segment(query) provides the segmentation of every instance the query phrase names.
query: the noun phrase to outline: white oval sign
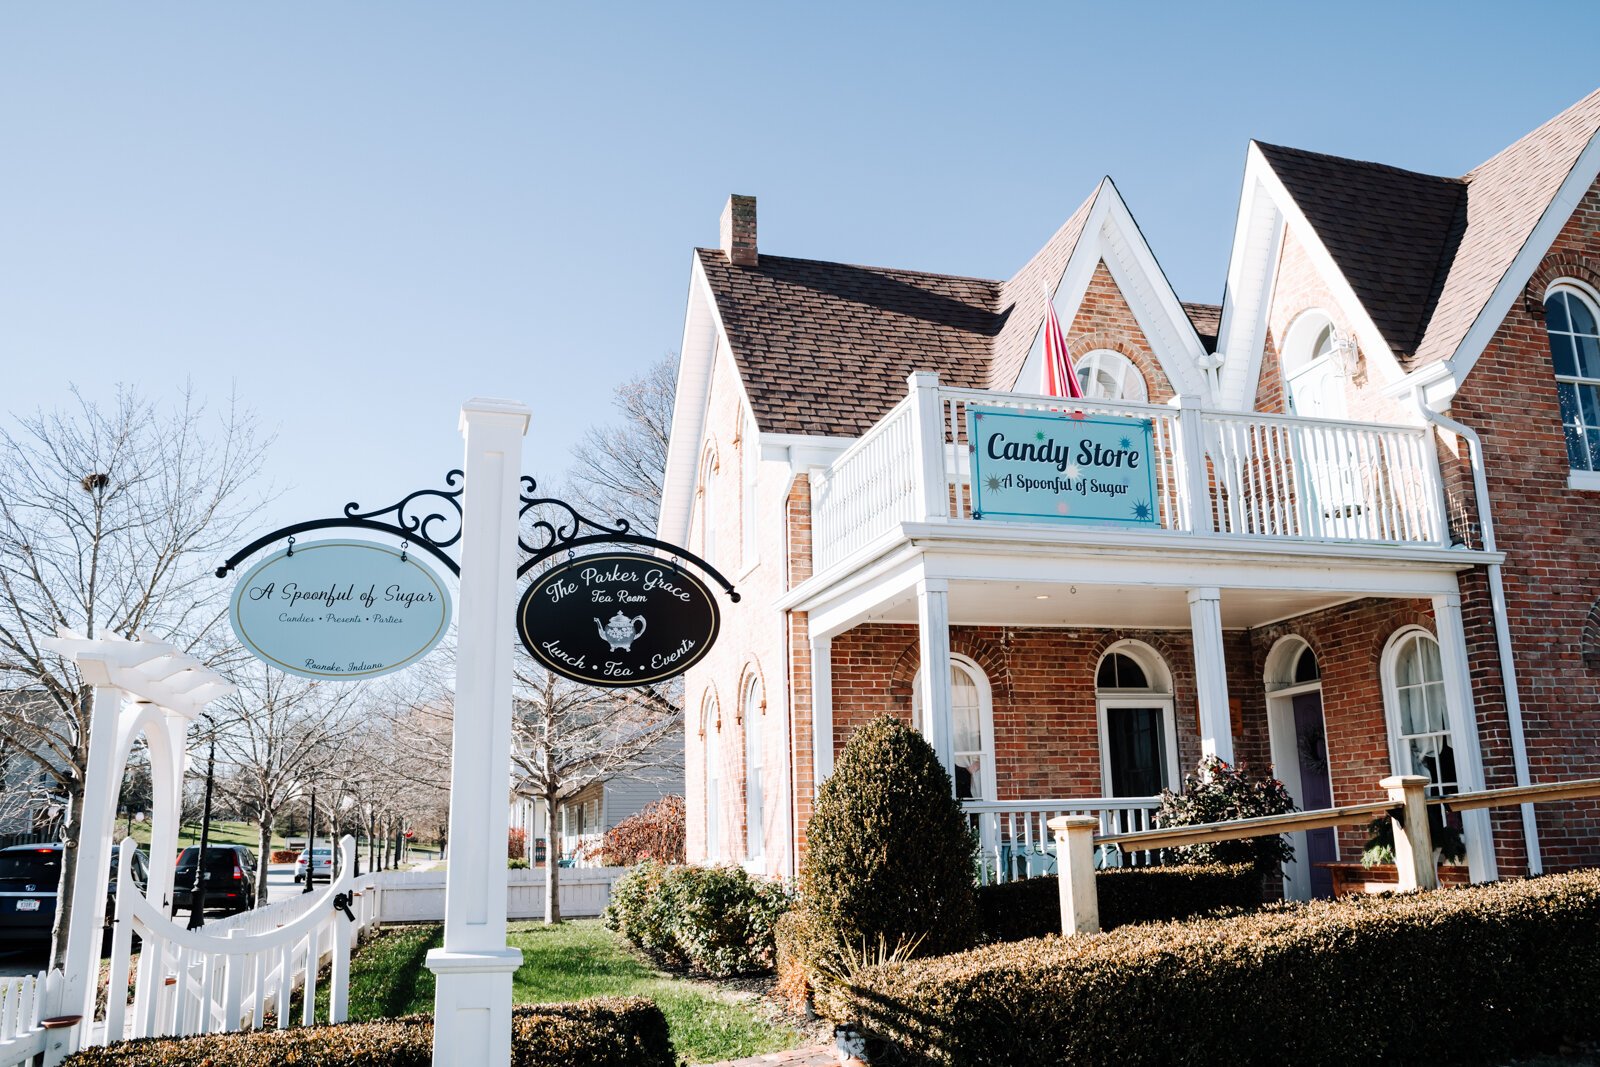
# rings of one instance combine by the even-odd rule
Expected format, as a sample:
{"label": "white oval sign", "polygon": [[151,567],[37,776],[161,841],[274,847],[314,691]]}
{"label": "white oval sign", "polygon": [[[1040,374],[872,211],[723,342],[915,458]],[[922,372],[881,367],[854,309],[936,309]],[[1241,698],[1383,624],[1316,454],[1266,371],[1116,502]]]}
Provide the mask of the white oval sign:
{"label": "white oval sign", "polygon": [[351,680],[374,677],[406,668],[435,647],[444,636],[450,622],[451,602],[446,584],[427,566],[397,549],[371,542],[329,540],[294,546],[261,560],[240,578],[231,597],[231,621],[237,637],[254,656],[284,672],[315,679]]}

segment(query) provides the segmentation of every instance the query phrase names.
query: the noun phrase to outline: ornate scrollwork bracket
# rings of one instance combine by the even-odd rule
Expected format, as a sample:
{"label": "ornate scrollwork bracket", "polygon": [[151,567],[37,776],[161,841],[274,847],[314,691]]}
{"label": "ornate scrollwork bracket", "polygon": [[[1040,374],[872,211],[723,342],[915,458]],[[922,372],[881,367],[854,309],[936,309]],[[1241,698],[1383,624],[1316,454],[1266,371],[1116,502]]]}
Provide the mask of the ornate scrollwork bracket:
{"label": "ornate scrollwork bracket", "polygon": [[344,528],[391,534],[434,557],[453,574],[459,576],[459,566],[447,550],[457,544],[462,536],[462,495],[464,487],[464,473],[456,468],[445,475],[445,488],[416,490],[387,507],[362,512],[359,502],[346,503],[343,516],[301,522],[275,530],[255,540],[229,558],[215,573],[218,578],[224,577],[252,554],[280,539],[315,530]]}

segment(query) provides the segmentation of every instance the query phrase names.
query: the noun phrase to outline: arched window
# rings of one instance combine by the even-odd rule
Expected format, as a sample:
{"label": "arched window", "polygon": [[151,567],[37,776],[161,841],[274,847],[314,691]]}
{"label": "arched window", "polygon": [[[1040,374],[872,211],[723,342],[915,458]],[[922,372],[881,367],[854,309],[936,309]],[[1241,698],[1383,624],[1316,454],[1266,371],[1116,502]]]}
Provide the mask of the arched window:
{"label": "arched window", "polygon": [[1144,403],[1148,400],[1147,383],[1138,369],[1126,356],[1113,350],[1099,349],[1085,354],[1074,361],[1077,376],[1085,397],[1089,399],[1105,399]]}
{"label": "arched window", "polygon": [[1559,285],[1552,289],[1545,301],[1546,326],[1558,388],[1560,408],[1570,468],[1579,471],[1600,471],[1600,316],[1589,297],[1571,285]]}
{"label": "arched window", "polygon": [[[951,656],[951,719],[954,783],[957,799],[995,800],[997,790],[994,757],[992,694],[988,678],[975,662],[963,656]],[[913,716],[926,736],[930,733],[923,711],[923,680],[920,672],[913,693]]]}
{"label": "arched window", "polygon": [[1338,335],[1330,317],[1322,311],[1312,310],[1300,315],[1287,331],[1282,348],[1282,363],[1290,411],[1305,417],[1343,420],[1347,417],[1347,405],[1344,390],[1344,376],[1338,355]]}
{"label": "arched window", "polygon": [[714,693],[708,692],[703,700],[702,717],[704,742],[705,818],[705,856],[710,863],[724,858],[720,831],[721,821],[721,764],[719,711]]}
{"label": "arched window", "polygon": [[1458,792],[1459,784],[1438,643],[1432,635],[1417,626],[1400,632],[1391,640],[1384,657],[1384,686],[1391,740],[1391,764],[1395,774],[1420,774],[1430,778],[1429,795],[1438,795]]}
{"label": "arched window", "polygon": [[1155,795],[1177,783],[1177,754],[1170,673],[1161,657],[1151,647],[1135,641],[1120,641],[1107,650],[1096,668],[1097,714],[1100,741],[1103,795],[1118,797],[1143,797]]}
{"label": "arched window", "polygon": [[746,857],[750,860],[760,859],[764,854],[764,766],[765,758],[761,742],[761,729],[764,716],[762,689],[758,678],[751,676],[745,688],[742,712],[745,742],[746,835]]}

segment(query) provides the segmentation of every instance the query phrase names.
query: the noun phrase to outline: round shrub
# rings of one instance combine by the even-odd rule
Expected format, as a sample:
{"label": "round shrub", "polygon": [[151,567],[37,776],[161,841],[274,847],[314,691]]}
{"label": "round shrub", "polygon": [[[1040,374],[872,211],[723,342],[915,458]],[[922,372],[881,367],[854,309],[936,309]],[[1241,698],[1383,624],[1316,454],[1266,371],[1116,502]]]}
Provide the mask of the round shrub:
{"label": "round shrub", "polygon": [[647,860],[669,863],[683,863],[686,859],[686,810],[684,797],[676,795],[667,795],[620,822],[603,835],[603,864],[607,866],[629,866]]}
{"label": "round shrub", "polygon": [[953,792],[951,780],[926,740],[900,720],[885,715],[857,729],[846,745],[831,776],[821,785],[807,831],[808,846],[801,877],[802,906],[831,937],[834,945],[854,952],[905,949],[915,942],[917,955],[935,955],[967,948],[976,938],[976,911],[974,893],[976,840]]}
{"label": "round shrub", "polygon": [[754,878],[739,868],[666,865],[648,861],[635,867],[615,884],[604,917],[604,924],[666,967],[697,970],[716,978],[771,971],[774,957],[774,927],[792,902],[783,884]]}

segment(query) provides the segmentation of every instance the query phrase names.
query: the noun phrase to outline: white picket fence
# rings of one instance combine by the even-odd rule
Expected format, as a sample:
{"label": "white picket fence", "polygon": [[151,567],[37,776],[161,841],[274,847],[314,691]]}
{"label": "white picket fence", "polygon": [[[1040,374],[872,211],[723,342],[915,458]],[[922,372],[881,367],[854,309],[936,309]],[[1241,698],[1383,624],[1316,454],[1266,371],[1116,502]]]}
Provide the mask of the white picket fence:
{"label": "white picket fence", "polygon": [[[348,836],[341,841],[341,871],[329,886],[319,892],[303,894],[193,930],[175,921],[134,887],[131,869],[134,842],[123,843],[118,894],[104,1019],[83,1034],[83,1044],[153,1036],[202,1034],[264,1027],[270,1010],[280,1030],[295,1024],[290,999],[297,989],[303,994],[298,1023],[341,1022],[347,1017],[350,952],[363,927],[376,919],[370,878],[353,876],[356,842]],[[319,1021],[316,1010],[318,969],[327,959],[331,959],[329,1006]],[[126,986],[134,934],[142,943],[130,1000]]]}
{"label": "white picket fence", "polygon": [[[377,897],[376,918],[383,923],[442,921],[445,913],[445,870],[384,872],[371,879]],[[560,868],[558,891],[561,913],[564,918],[599,917],[609,901],[612,886],[628,869],[619,867]],[[507,900],[508,918],[515,920],[542,918],[544,914],[545,872],[543,868],[508,870]]]}
{"label": "white picket fence", "polygon": [[16,1067],[33,1064],[44,1053],[46,1046],[46,1032],[42,1025],[47,983],[53,978],[59,981],[59,973],[49,977],[42,971],[36,975],[0,979],[0,1067]]}

